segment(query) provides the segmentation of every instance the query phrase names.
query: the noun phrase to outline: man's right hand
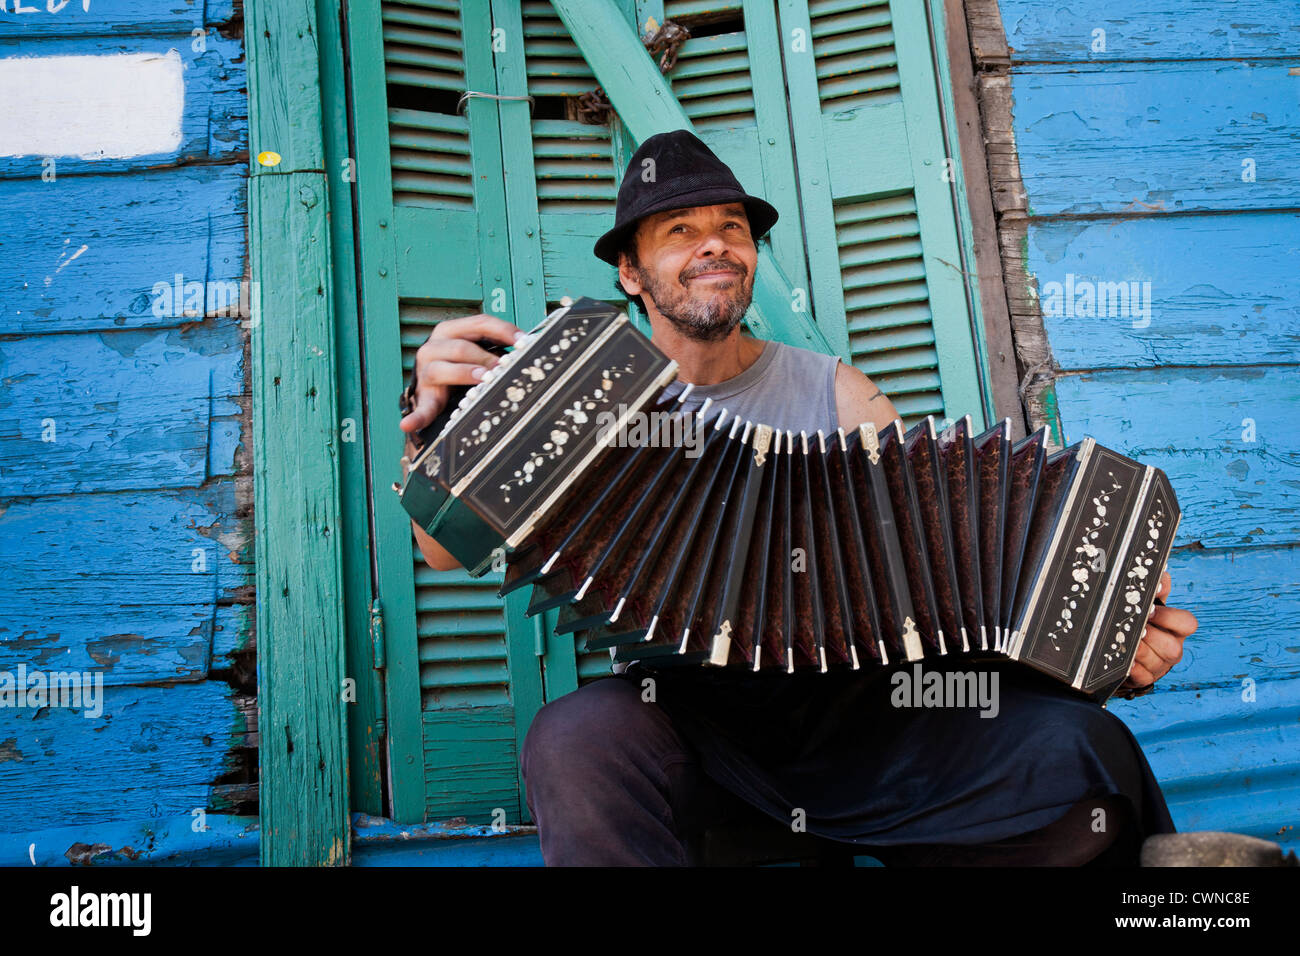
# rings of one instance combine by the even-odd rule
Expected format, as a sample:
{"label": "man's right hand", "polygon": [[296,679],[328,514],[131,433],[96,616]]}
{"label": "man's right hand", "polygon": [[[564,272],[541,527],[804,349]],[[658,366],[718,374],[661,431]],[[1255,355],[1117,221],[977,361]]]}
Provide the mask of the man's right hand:
{"label": "man's right hand", "polygon": [[[486,340],[512,345],[525,333],[504,320],[484,314],[439,321],[428,339],[415,354],[416,392],[413,410],[399,421],[399,426],[408,436],[407,450],[409,455],[411,437],[434,421],[450,400],[450,386],[478,384],[486,371],[497,365],[499,358],[475,343]],[[412,520],[412,525],[418,545],[429,566],[445,572],[460,566],[458,561]]]}
{"label": "man's right hand", "polygon": [[525,334],[513,325],[499,318],[482,314],[439,321],[428,339],[415,354],[416,390],[414,409],[400,420],[399,427],[411,436],[433,422],[446,406],[450,396],[449,386],[478,384],[486,371],[498,364],[499,358],[475,343],[483,339],[511,346]]}

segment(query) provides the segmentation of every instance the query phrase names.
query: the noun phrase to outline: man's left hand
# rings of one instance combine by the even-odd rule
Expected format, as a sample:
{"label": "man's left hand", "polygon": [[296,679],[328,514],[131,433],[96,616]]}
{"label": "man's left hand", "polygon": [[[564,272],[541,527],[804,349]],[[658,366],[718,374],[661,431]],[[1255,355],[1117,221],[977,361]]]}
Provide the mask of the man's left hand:
{"label": "man's left hand", "polygon": [[[1186,610],[1159,604],[1154,604],[1144,634],[1138,648],[1133,666],[1122,688],[1140,688],[1151,684],[1166,674],[1182,657],[1184,640],[1197,630],[1198,621],[1192,613]],[[1156,598],[1165,599],[1171,590],[1171,576],[1167,570],[1162,575]]]}

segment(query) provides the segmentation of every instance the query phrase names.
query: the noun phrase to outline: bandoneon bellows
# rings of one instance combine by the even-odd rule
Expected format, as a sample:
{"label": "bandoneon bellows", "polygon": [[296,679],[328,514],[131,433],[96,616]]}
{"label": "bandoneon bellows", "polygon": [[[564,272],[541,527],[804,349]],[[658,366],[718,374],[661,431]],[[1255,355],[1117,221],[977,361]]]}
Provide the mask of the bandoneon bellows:
{"label": "bandoneon bellows", "polygon": [[939,431],[931,417],[905,430],[901,422],[809,435],[739,418],[708,402],[695,412],[663,394],[677,367],[614,307],[585,298],[552,313],[473,388],[454,390],[453,404],[422,435],[399,490],[406,510],[475,576],[504,569],[502,593],[532,585],[530,614],[559,606],[561,632],[574,632],[584,649],[613,648],[618,659],[762,669],[865,668],[950,654],[1001,655],[1026,663],[1100,702],[1109,697],[1129,673],[1181,515],[1166,475],[1100,446],[1091,437],[1049,455],[1045,429],[1013,442],[1009,420],[975,435],[969,415]]}

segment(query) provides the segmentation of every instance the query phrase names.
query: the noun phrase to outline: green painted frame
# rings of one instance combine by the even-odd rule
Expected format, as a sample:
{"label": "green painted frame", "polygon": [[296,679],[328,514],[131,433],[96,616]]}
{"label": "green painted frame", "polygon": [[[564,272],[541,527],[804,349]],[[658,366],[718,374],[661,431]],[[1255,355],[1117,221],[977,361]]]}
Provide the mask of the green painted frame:
{"label": "green painted frame", "polygon": [[355,699],[348,706],[349,784],[352,811],[378,816],[386,815],[384,776],[387,740],[385,700],[384,614],[374,576],[375,558],[370,529],[370,485],[366,457],[368,424],[362,372],[361,324],[358,308],[352,187],[356,180],[356,164],[350,153],[341,13],[344,0],[317,0],[324,151],[328,194],[334,288],[338,396],[341,431],[339,449],[343,526],[339,541],[343,559],[346,626],[346,659]]}
{"label": "green painted frame", "polygon": [[953,51],[948,33],[947,5],[954,0],[927,0],[926,7],[932,51],[931,60],[936,69],[935,81],[940,95],[939,106],[946,156],[952,161],[953,181],[950,185],[955,212],[961,271],[967,295],[978,380],[977,386],[986,424],[990,425],[999,418],[994,397],[994,383],[989,361],[987,321],[983,305],[984,293],[976,266],[975,224],[970,205],[967,174],[963,161],[952,66]]}
{"label": "green painted frame", "polygon": [[[410,522],[396,495],[381,493],[384,478],[399,479],[403,440],[397,429],[377,431],[366,444],[369,466],[376,488],[373,497],[373,543],[377,580],[384,588],[385,697],[388,755],[389,809],[393,819],[405,822],[423,821],[426,797],[423,773],[412,773],[408,768],[423,767],[423,733]],[[363,400],[371,407],[390,407],[403,382],[397,288],[397,253],[390,225],[394,219],[386,115],[358,108],[352,97],[350,118],[356,151],[356,275],[361,278],[360,305],[365,317],[366,382]],[[362,0],[348,4],[346,44],[353,84],[384,88],[384,61],[378,0]]]}
{"label": "green painted frame", "polygon": [[[350,859],[347,722],[343,691],[346,628],[343,601],[337,376],[330,225],[314,0],[249,0],[245,8],[250,121],[249,243],[253,285],[252,361],[261,841],[259,853],[261,865],[346,865]],[[269,151],[279,155],[264,165],[255,158]]]}
{"label": "green painted frame", "polygon": [[[349,799],[368,812],[382,812],[379,744],[384,738],[384,702],[418,701],[418,674],[399,674],[387,689],[368,647],[346,636],[369,631],[369,600],[343,602],[343,594],[372,595],[366,504],[355,492],[365,487],[365,442],[347,448],[339,438],[343,419],[363,422],[360,376],[357,314],[345,304],[356,300],[351,199],[342,170],[345,160],[366,164],[368,157],[347,157],[347,116],[323,114],[322,101],[343,104],[343,44],[334,0],[247,0],[251,154],[272,150],[283,157],[275,167],[253,163],[250,175],[250,248],[258,314],[275,320],[253,325],[254,457],[257,555],[262,861],[264,865],[347,864]],[[641,138],[658,129],[690,127],[615,2],[596,0],[579,10],[572,0],[556,0],[555,6],[579,43],[601,41],[602,63],[628,72],[600,76],[602,84],[621,90],[649,81],[653,108],[630,111],[632,137]],[[756,290],[757,334],[838,352],[806,318],[789,313],[790,284],[772,267],[770,289]],[[390,757],[397,765],[419,758],[418,713],[389,714]],[[394,817],[419,819],[424,801],[420,775],[398,773],[392,778]],[[956,139],[947,55],[935,56],[949,142]],[[973,262],[972,226],[963,191],[956,189],[960,241]],[[972,297],[974,344],[986,382],[987,361],[976,286]],[[357,677],[355,718],[349,722],[341,691],[345,673]],[[942,52],[943,0],[927,0]],[[348,736],[360,771],[350,779]],[[397,618],[413,614],[413,606],[385,609]],[[376,194],[388,184],[367,176]],[[392,266],[359,262],[377,270]]]}

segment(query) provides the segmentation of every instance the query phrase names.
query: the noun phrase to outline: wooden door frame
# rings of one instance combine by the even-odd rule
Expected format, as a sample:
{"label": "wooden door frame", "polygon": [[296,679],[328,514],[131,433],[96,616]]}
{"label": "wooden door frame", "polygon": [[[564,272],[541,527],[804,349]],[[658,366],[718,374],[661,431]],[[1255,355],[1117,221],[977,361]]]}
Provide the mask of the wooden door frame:
{"label": "wooden door frame", "polygon": [[346,639],[339,454],[340,429],[328,180],[326,173],[316,6],[313,0],[248,0],[245,7],[249,100],[249,242],[254,310],[251,328],[258,682],[260,861],[262,865],[346,865],[350,860],[347,717],[344,701]]}
{"label": "wooden door frame", "polygon": [[[322,90],[340,78],[322,78],[321,58],[341,54],[333,22],[321,37],[315,0],[246,0],[246,52],[249,60],[250,162],[249,246],[257,316],[252,328],[261,847],[263,865],[331,865],[349,862],[349,768],[348,723],[342,686],[349,669],[343,583],[358,575],[344,566],[341,498],[339,365],[348,361],[337,348],[334,245],[346,235],[340,222],[332,223],[327,155],[336,158],[338,143],[326,143]],[[989,377],[1000,414],[1016,411],[1014,353],[1006,350],[1010,335],[1000,269],[987,266],[992,205],[976,125],[958,123],[953,111],[974,109],[962,0],[927,0],[947,43],[947,56],[936,57],[946,130],[959,147],[961,240],[982,273],[967,277],[974,290],[977,347],[1012,356],[995,361]],[[625,118],[634,137],[691,125],[614,0],[556,0],[555,6],[613,101],[638,102]],[[756,312],[777,317],[763,336],[830,351],[818,328],[785,311],[789,288],[770,261],[764,290],[756,289]],[[325,11],[337,9],[332,0],[319,0]]]}
{"label": "wooden door frame", "polygon": [[[944,122],[950,144],[958,144],[953,156],[963,188],[957,191],[960,238],[965,255],[968,279],[973,285],[976,324],[984,332],[980,358],[989,387],[995,417],[1011,417],[1014,437],[1024,436],[1028,424],[1019,389],[1019,374],[1002,261],[997,218],[989,173],[989,152],[979,99],[967,15],[967,0],[928,0],[936,33],[941,28],[946,44],[946,57],[937,57]],[[987,0],[987,4],[996,8],[996,0]]]}

